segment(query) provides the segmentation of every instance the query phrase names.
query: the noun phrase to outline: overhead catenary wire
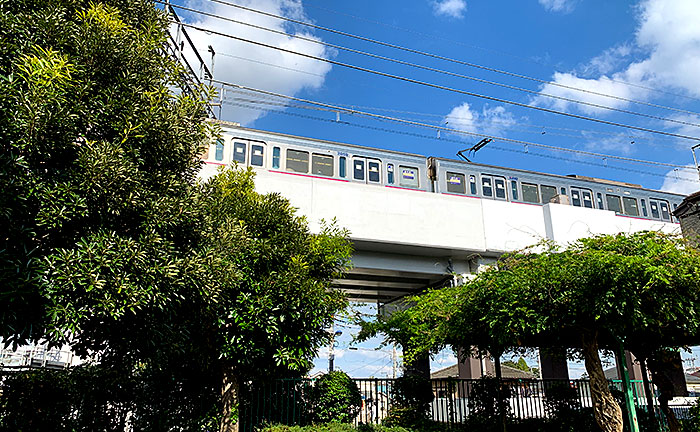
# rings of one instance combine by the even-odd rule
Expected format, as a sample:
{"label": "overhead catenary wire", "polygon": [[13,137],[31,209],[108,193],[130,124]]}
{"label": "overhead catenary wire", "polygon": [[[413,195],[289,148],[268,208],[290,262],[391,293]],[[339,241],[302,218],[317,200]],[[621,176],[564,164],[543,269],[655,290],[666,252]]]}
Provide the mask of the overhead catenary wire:
{"label": "overhead catenary wire", "polygon": [[[306,0],[304,6],[332,13],[346,16],[356,20],[363,21],[412,34],[417,35],[423,38],[438,40],[475,49],[534,63],[543,66],[551,67],[552,63],[539,61],[529,57],[524,57],[511,53],[499,50],[487,48],[444,37],[437,35],[420,32],[413,29],[406,28],[358,16],[311,4]],[[700,98],[667,91],[652,87],[616,79],[610,79],[610,82],[638,88],[661,94],[698,101],[700,101]],[[551,84],[567,88],[566,86],[554,82],[523,75],[523,78],[532,80],[547,84]],[[586,89],[574,88],[583,92]],[[499,71],[497,68],[494,72]]]}
{"label": "overhead catenary wire", "polygon": [[[643,104],[660,108],[675,110],[692,114],[697,115],[697,113],[645,102],[635,100],[572,86],[528,76],[523,74],[511,72],[496,68],[481,65],[411,48],[379,40],[342,31],[287,17],[241,5],[225,0],[209,0],[209,1],[281,20],[340,35],[391,48],[467,66],[501,74],[567,89],[590,94],[633,103]],[[642,87],[638,85],[633,86]]]}
{"label": "overhead catenary wire", "polygon": [[[424,135],[412,132],[403,131],[349,122],[294,113],[282,110],[266,110],[273,113],[335,124],[360,128],[376,131],[397,134],[441,142],[451,142],[460,144],[464,144],[464,141],[444,137],[438,138],[435,136]],[[491,144],[488,148],[492,150],[503,151],[536,157],[544,158],[597,167],[657,177],[666,177],[668,173],[663,174],[611,165],[606,163],[598,163],[540,153],[527,150],[522,150],[507,148]],[[224,101],[225,104],[251,109],[259,109],[259,107],[252,106]],[[687,177],[677,176],[677,179],[684,182],[697,183],[697,179]],[[695,170],[685,166],[677,169]]]}
{"label": "overhead catenary wire", "polygon": [[575,153],[599,158],[610,159],[614,159],[623,161],[649,165],[655,165],[683,169],[689,169],[687,166],[620,156],[554,146],[534,142],[481,133],[473,132],[442,126],[437,126],[425,123],[358,110],[297,97],[285,95],[278,93],[225,82],[218,80],[213,80],[213,82],[258,93],[296,101],[324,107],[343,112],[412,125],[433,130],[437,129],[458,134],[473,136],[526,145],[560,151]]}
{"label": "overhead catenary wire", "polygon": [[324,58],[279,47],[265,43],[236,36],[206,28],[189,24],[182,23],[180,25],[197,30],[264,47],[340,66],[393,79],[442,90],[507,104],[578,119],[585,120],[617,127],[630,129],[695,141],[700,141],[700,138],[691,136],[620,123],[582,115],[560,111],[548,108],[536,106],[509,100],[445,86],[385,72]]}
{"label": "overhead catenary wire", "polygon": [[[649,137],[640,135],[624,134],[599,130],[574,128],[548,125],[544,124],[537,124],[525,123],[518,121],[518,126],[535,128],[539,131],[527,131],[520,129],[518,130],[527,133],[537,133],[564,137],[581,138],[581,136],[568,134],[559,134],[548,132],[551,130],[556,130],[580,133],[585,139],[586,134],[595,135],[605,135],[617,138],[625,138],[634,141],[652,141],[656,143],[659,140],[675,140],[675,138],[662,136]],[[468,120],[460,117],[441,114],[429,113],[363,105],[352,105],[339,103],[335,102],[336,105],[354,109],[366,109],[403,114],[409,114],[422,117],[446,119],[447,120]],[[497,124],[507,124],[507,122],[503,122],[496,120],[490,120],[490,123]],[[284,68],[284,69],[306,73],[306,72],[291,68]],[[263,63],[273,67],[281,67],[273,64]],[[669,145],[667,146],[677,148],[677,145]],[[241,89],[241,94],[245,91]],[[249,59],[242,58],[244,61]],[[508,128],[510,131],[515,129]],[[231,90],[235,92],[236,88]]]}
{"label": "overhead catenary wire", "polygon": [[[267,98],[261,99],[251,99],[243,97],[228,97],[227,95],[226,100],[245,102],[253,104],[285,107],[337,113],[337,109],[318,107],[300,104],[292,104]],[[446,116],[434,114],[397,110],[363,106],[338,104],[338,106],[343,106],[352,112],[357,109],[373,109],[379,111],[395,112],[409,114],[414,114],[425,117],[439,117],[458,121],[452,121],[452,124],[469,124],[465,118],[453,116]],[[535,127],[539,130],[531,130],[516,128],[512,127],[510,122],[500,122],[492,119],[489,123],[501,125],[504,130],[541,135],[543,126],[518,123],[518,126]],[[585,138],[586,133],[594,134],[605,132],[581,130],[582,135],[577,135],[552,132],[547,132],[547,135],[552,136],[572,138]],[[626,138],[630,138],[641,141],[646,139],[642,137],[626,136]],[[439,129],[443,126],[439,123],[434,123],[432,128]],[[675,148],[678,146],[668,143],[658,144],[670,147]],[[568,130],[565,128],[556,128],[548,127],[548,129],[563,130]],[[415,120],[415,118],[404,118],[404,120]],[[608,135],[619,137],[619,135],[613,134]],[[569,130],[579,131],[574,128]],[[465,120],[465,122],[461,122],[458,120]]]}
{"label": "overhead catenary wire", "polygon": [[[585,106],[593,108],[648,118],[661,121],[695,127],[700,127],[700,124],[682,120],[670,118],[599,104],[547,93],[466,75],[428,66],[380,55],[321,41],[307,36],[285,33],[287,32],[230,18],[207,12],[181,6],[173,5],[175,7],[188,11],[199,14],[269,32],[335,49],[341,50],[385,61],[419,69],[499,87]],[[638,101],[628,100],[632,102],[693,115],[700,115],[691,111]]]}

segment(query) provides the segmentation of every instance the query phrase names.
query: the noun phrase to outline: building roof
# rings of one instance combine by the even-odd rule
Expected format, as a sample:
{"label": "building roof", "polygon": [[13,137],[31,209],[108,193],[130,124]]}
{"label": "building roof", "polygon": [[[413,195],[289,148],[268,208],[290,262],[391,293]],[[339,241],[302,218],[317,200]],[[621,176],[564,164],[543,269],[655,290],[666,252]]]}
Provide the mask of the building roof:
{"label": "building roof", "polygon": [[[520,379],[533,379],[537,377],[533,373],[506,366],[501,364],[501,370],[503,378]],[[455,364],[431,373],[431,378],[435,379],[446,378],[458,378],[458,365]]]}

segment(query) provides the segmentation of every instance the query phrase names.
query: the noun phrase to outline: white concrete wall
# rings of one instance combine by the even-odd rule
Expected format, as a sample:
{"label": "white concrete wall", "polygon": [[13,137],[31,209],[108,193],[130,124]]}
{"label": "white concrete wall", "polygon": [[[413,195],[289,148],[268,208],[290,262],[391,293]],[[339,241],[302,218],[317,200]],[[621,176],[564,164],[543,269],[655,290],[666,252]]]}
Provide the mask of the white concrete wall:
{"label": "white concrete wall", "polygon": [[[329,221],[335,217],[339,225],[348,229],[353,239],[479,252],[498,253],[520,249],[546,238],[564,243],[595,234],[657,230],[668,232],[680,232],[680,225],[616,215],[609,211],[582,208],[559,204],[549,204],[542,206],[449,195],[369,185],[283,173],[258,170],[255,186],[259,192],[279,192],[298,208],[300,214],[306,215],[313,230],[317,230],[322,219]],[[207,166],[201,175],[205,177],[213,173],[215,167]]]}

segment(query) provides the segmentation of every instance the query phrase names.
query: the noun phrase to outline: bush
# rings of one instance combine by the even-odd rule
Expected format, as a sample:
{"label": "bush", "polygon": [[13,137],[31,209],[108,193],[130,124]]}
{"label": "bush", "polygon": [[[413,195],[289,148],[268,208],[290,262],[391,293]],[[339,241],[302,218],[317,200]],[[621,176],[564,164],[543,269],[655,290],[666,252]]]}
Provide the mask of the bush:
{"label": "bush", "polygon": [[434,398],[430,380],[421,376],[412,375],[400,377],[394,382],[392,400],[392,404],[387,416],[382,423],[387,426],[395,426],[420,430],[428,430],[430,404]]}
{"label": "bush", "polygon": [[326,424],[309,426],[288,426],[280,425],[268,426],[260,430],[259,432],[412,432],[408,430],[400,427],[389,427],[377,425],[360,425],[355,427],[348,424],[336,423],[330,423]]}
{"label": "bush", "polygon": [[324,375],[317,381],[312,393],[312,416],[314,423],[338,422],[343,423],[350,423],[357,416],[361,408],[362,398],[358,387],[346,373],[341,371],[333,371]]}

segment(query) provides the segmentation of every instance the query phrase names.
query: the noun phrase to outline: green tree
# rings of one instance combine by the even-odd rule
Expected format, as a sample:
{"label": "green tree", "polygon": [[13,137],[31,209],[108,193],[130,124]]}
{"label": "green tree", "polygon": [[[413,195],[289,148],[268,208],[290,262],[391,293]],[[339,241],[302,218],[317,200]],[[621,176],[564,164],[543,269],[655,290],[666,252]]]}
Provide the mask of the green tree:
{"label": "green tree", "polygon": [[481,274],[464,286],[432,291],[414,299],[414,306],[381,322],[367,325],[367,334],[383,331],[396,340],[408,340],[417,352],[435,352],[446,346],[460,347],[473,346],[496,355],[528,346],[546,346],[581,349],[590,378],[596,421],[604,431],[622,431],[622,411],[611,394],[603,372],[598,349],[617,349],[622,345],[641,358],[651,357],[664,348],[697,344],[700,340],[700,254],[679,238],[655,232],[584,238],[563,249],[551,244],[504,256],[497,265]]}
{"label": "green tree", "polygon": [[199,252],[208,261],[207,268],[211,286],[215,287],[199,304],[202,318],[195,324],[204,333],[211,335],[207,349],[212,358],[217,358],[221,368],[221,392],[224,404],[221,431],[235,430],[241,386],[244,381],[284,376],[299,376],[310,368],[317,349],[330,340],[327,330],[335,314],[347,305],[342,292],[329,289],[332,280],[340,276],[348,263],[352,250],[344,232],[331,225],[325,226],[319,234],[314,235],[309,232],[305,219],[294,215],[295,211],[288,201],[277,194],[258,194],[254,189],[252,170],[226,170],[204,185],[200,200],[205,209],[207,238]]}
{"label": "green tree", "polygon": [[[128,403],[139,430],[198,429],[217,402],[222,431],[234,429],[238,387],[245,380],[278,374],[303,373],[316,349],[326,339],[325,326],[345,303],[341,295],[327,289],[347,263],[350,247],[342,232],[330,226],[318,235],[310,234],[303,218],[296,217],[290,204],[279,196],[255,194],[251,172],[227,172],[203,185],[196,183],[202,149],[216,136],[216,127],[204,121],[206,102],[172,90],[181,84],[182,68],[165,54],[168,19],[148,0],[0,0],[0,267],[0,335],[6,343],[18,344],[45,338],[56,344],[69,343],[75,352],[102,365],[88,374],[98,380],[99,371],[118,371],[122,380],[104,380],[132,390]],[[218,400],[208,397],[214,389]]]}

